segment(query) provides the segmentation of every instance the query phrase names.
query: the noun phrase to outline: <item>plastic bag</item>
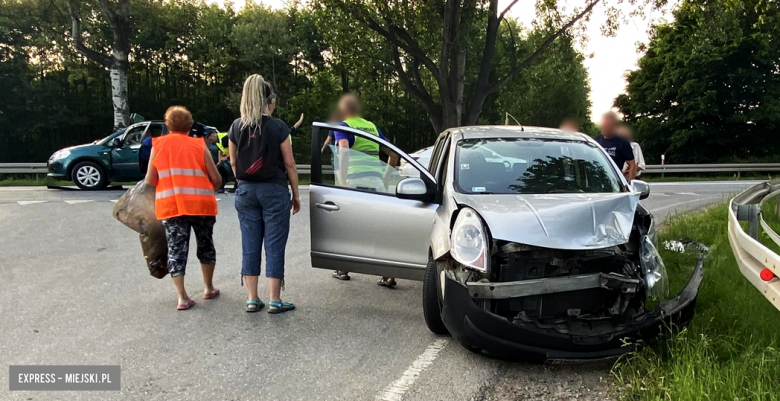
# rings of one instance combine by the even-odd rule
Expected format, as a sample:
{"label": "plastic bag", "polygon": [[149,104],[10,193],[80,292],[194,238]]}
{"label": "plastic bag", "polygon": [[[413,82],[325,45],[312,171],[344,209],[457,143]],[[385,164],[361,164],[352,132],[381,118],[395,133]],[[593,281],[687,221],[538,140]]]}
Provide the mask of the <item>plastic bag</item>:
{"label": "plastic bag", "polygon": [[163,278],[168,274],[167,263],[168,251],[165,233],[162,223],[156,219],[154,206],[155,196],[155,187],[148,185],[143,179],[119,198],[113,212],[113,216],[128,227],[139,233],[142,251],[145,258],[150,275],[159,279]]}

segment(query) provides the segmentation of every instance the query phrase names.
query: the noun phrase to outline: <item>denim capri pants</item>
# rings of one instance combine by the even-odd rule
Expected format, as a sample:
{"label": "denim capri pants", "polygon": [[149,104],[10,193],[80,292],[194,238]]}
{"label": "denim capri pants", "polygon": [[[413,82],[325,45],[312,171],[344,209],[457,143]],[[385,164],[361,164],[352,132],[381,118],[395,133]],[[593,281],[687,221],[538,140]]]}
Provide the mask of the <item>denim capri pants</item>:
{"label": "denim capri pants", "polygon": [[261,251],[265,247],[266,265],[266,277],[284,279],[285,251],[289,233],[291,210],[291,198],[287,186],[269,182],[255,182],[241,181],[236,191],[235,204],[240,224],[242,243],[242,276],[259,276],[261,271]]}

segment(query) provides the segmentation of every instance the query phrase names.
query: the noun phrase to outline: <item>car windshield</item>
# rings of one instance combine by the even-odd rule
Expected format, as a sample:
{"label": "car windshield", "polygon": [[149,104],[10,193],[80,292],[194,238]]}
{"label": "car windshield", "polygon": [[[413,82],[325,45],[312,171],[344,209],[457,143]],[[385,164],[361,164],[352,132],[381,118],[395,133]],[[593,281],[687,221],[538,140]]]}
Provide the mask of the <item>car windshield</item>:
{"label": "car windshield", "polygon": [[533,194],[556,193],[615,193],[622,189],[616,173],[603,153],[593,144],[581,141],[550,140],[507,138],[481,138],[461,140],[458,144],[455,169],[455,182],[457,190],[462,193],[477,194]]}

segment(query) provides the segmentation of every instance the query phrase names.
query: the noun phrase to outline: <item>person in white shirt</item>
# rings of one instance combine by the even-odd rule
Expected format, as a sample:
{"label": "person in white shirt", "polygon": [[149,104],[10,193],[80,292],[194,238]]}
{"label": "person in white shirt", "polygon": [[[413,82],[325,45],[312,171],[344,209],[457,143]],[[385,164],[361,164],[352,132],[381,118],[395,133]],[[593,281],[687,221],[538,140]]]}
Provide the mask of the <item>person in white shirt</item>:
{"label": "person in white shirt", "polygon": [[[630,142],[636,164],[637,171],[636,172],[636,177],[639,177],[646,167],[645,162],[642,151],[640,145],[636,142],[634,142],[633,136],[633,132],[630,126],[624,124],[620,124],[616,131],[617,135],[622,137]],[[622,170],[625,175],[628,171],[628,165],[624,164]]]}

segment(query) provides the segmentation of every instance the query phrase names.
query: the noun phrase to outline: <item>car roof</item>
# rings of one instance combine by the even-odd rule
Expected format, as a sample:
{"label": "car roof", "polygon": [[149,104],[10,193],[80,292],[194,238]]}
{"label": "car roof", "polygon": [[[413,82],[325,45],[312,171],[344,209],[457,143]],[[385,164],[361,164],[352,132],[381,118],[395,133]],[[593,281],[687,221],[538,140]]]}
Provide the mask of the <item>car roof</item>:
{"label": "car roof", "polygon": [[464,139],[497,138],[543,139],[577,141],[587,142],[590,138],[586,135],[578,132],[564,131],[559,129],[542,127],[516,126],[473,126],[456,128]]}

